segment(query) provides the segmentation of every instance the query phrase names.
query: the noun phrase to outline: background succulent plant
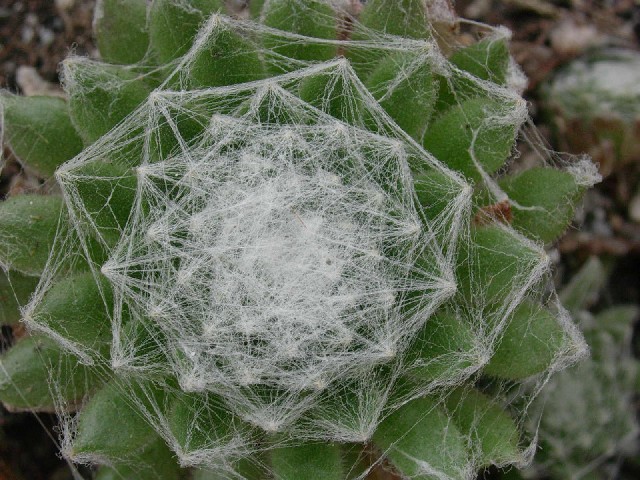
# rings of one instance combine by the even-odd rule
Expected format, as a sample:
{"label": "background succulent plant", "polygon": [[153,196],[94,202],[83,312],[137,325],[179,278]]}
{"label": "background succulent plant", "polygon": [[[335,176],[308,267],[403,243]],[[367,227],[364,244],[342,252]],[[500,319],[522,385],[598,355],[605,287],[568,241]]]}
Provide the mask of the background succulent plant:
{"label": "background succulent plant", "polygon": [[95,31],[103,62],[71,57],[62,65],[68,100],[2,96],[5,141],[20,160],[45,178],[59,194],[15,196],[0,204],[0,259],[6,273],[2,294],[16,300],[2,312],[11,322],[39,276],[38,286],[21,315],[30,332],[4,354],[0,398],[13,408],[54,409],[62,416],[62,452],[73,461],[100,464],[98,478],[179,478],[183,467],[197,467],[195,478],[363,478],[376,468],[387,468],[409,478],[471,478],[482,465],[525,463],[533,450],[520,425],[527,416],[521,393],[586,352],[582,339],[548,285],[549,261],[542,247],[565,230],[580,194],[598,178],[588,160],[563,162],[540,151],[537,166],[520,172],[507,165],[517,136],[527,118],[524,101],[508,86],[512,73],[504,35],[487,29],[472,46],[444,44],[422,0],[370,1],[360,11],[332,1],[273,0],[251,5],[252,22],[231,18],[223,1],[104,0],[96,12]]}
{"label": "background succulent plant", "polygon": [[[525,478],[551,477],[559,479],[618,478],[618,471],[624,457],[632,456],[637,444],[639,429],[635,411],[635,400],[638,389],[638,363],[632,354],[633,322],[639,314],[638,306],[621,304],[607,307],[595,314],[590,311],[598,302],[608,276],[606,266],[596,257],[590,257],[560,292],[563,303],[580,323],[591,351],[590,358],[553,376],[535,400],[533,410],[544,411],[538,429],[541,447],[532,466],[522,473]],[[523,478],[514,471],[509,478]]]}
{"label": "background succulent plant", "polygon": [[588,151],[599,163],[602,174],[609,174],[622,164],[631,162],[640,155],[640,138],[637,131],[637,126],[640,116],[638,109],[640,102],[640,90],[636,80],[637,72],[640,67],[640,56],[636,51],[610,48],[594,51],[572,62],[554,76],[543,88],[543,96],[554,126],[563,146],[572,151]]}

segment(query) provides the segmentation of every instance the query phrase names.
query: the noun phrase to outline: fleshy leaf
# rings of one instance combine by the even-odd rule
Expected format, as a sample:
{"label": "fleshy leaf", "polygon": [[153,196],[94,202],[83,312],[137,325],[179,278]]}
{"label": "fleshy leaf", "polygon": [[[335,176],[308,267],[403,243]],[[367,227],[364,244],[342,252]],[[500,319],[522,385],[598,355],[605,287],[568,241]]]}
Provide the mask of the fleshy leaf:
{"label": "fleshy leaf", "polygon": [[423,39],[431,36],[424,0],[369,0],[363,9],[359,19],[364,26],[371,29],[393,35]]}
{"label": "fleshy leaf", "polygon": [[469,179],[477,181],[482,178],[481,171],[492,175],[505,163],[513,146],[517,129],[513,119],[507,119],[510,109],[508,104],[485,98],[477,98],[462,102],[452,107],[432,122],[426,132],[423,142],[424,147],[443,163],[465,175]]}
{"label": "fleshy leaf", "polygon": [[381,105],[400,127],[416,140],[421,141],[432,113],[437,94],[436,85],[430,66],[425,60],[415,56],[408,56],[404,54],[394,54],[388,56],[381,61],[368,78],[365,83],[369,90]]}
{"label": "fleshy leaf", "polygon": [[124,229],[132,209],[136,192],[137,178],[132,168],[105,159],[89,163],[73,171],[73,186],[82,203],[85,210],[81,213],[90,222],[90,226],[107,244],[112,245],[119,240],[121,233]]}
{"label": "fleshy leaf", "polygon": [[488,38],[457,51],[450,57],[449,61],[459,68],[471,74],[480,79],[490,81],[497,84],[502,85],[506,82],[509,64],[509,50],[506,38]]}
{"label": "fleshy leaf", "polygon": [[149,33],[151,46],[163,64],[182,56],[188,52],[199,29],[207,18],[213,13],[224,11],[224,0],[155,0],[151,7],[149,17]]}
{"label": "fleshy leaf", "polygon": [[341,451],[338,444],[326,443],[310,443],[275,448],[269,452],[273,474],[278,480],[343,480],[345,476],[342,464]]}
{"label": "fleshy leaf", "polygon": [[208,87],[223,86],[259,80],[265,77],[262,61],[254,45],[226,26],[218,24],[205,46],[195,54],[193,61],[189,64],[186,76],[189,87],[193,89]]}
{"label": "fleshy leaf", "polygon": [[123,64],[132,64],[144,59],[149,46],[149,36],[146,23],[147,19],[147,0],[99,0],[95,9],[93,28],[98,48],[103,59],[110,63]]}
{"label": "fleshy leaf", "polygon": [[138,454],[134,462],[108,466],[103,466],[98,469],[94,480],[176,480],[181,479],[183,472],[165,443],[160,437],[144,448],[142,452]]}
{"label": "fleshy leaf", "polygon": [[58,166],[78,154],[82,149],[82,141],[76,132],[70,118],[68,103],[60,98],[55,97],[37,96],[28,97],[3,94],[0,98],[0,105],[2,109],[3,119],[4,138],[20,161],[44,177],[51,177]]}
{"label": "fleshy leaf", "polygon": [[40,275],[44,269],[50,254],[62,209],[62,200],[59,196],[19,195],[0,203],[0,264],[28,275]]}
{"label": "fleshy leaf", "polygon": [[468,436],[471,450],[478,466],[499,465],[518,461],[522,456],[518,445],[520,436],[516,424],[503,407],[487,396],[472,388],[466,389],[458,388],[448,395],[445,402],[446,407],[454,423],[462,433]]}
{"label": "fleshy leaf", "polygon": [[522,284],[523,278],[530,276],[533,269],[544,261],[540,252],[507,230],[494,225],[473,228],[469,245],[461,245],[459,256],[458,278],[460,290],[470,301],[475,302],[481,301],[485,303],[482,307],[500,303],[513,293],[513,285]]}
{"label": "fleshy leaf", "polygon": [[72,455],[79,458],[104,458],[116,462],[128,459],[135,458],[142,453],[147,445],[158,440],[158,435],[143,416],[143,405],[148,402],[147,395],[159,395],[156,391],[149,392],[143,387],[136,385],[132,387],[128,385],[121,385],[116,382],[111,382],[97,392],[83,408],[79,414],[77,432],[72,447]]}
{"label": "fleshy leaf", "polygon": [[414,186],[417,198],[426,216],[429,220],[433,220],[439,217],[443,212],[447,212],[449,222],[455,222],[458,213],[450,207],[460,202],[457,200],[462,191],[461,185],[451,177],[438,170],[420,171],[420,165],[413,166],[418,172],[414,174]]}
{"label": "fleshy leaf", "polygon": [[31,320],[58,335],[62,338],[80,346],[84,350],[108,354],[111,343],[111,325],[109,314],[111,299],[111,290],[106,280],[102,278],[97,282],[92,273],[87,272],[68,276],[54,283],[31,313]]}
{"label": "fleshy leaf", "polygon": [[17,323],[21,317],[20,307],[25,305],[34,291],[39,281],[38,277],[24,275],[16,271],[9,271],[8,274],[0,268],[0,325],[11,325]]}
{"label": "fleshy leaf", "polygon": [[517,175],[504,178],[500,182],[501,187],[516,204],[512,208],[513,217],[512,224],[515,228],[530,237],[546,242],[551,242],[564,232],[572,220],[576,204],[585,189],[578,184],[575,178],[571,173],[548,167],[538,167],[529,169]]}
{"label": "fleshy leaf", "polygon": [[517,380],[540,373],[549,368],[555,358],[563,347],[567,335],[556,317],[549,311],[542,306],[526,299],[515,310],[500,338],[491,359],[484,369],[486,374],[500,378]]}
{"label": "fleshy leaf", "polygon": [[258,457],[257,459],[250,456],[244,456],[231,465],[232,474],[230,474],[228,466],[224,470],[216,469],[212,470],[206,469],[195,469],[193,472],[192,480],[228,480],[230,477],[235,479],[234,475],[245,480],[262,480],[266,478],[270,478],[270,473],[267,472],[267,468],[264,464],[264,460]]}
{"label": "fleshy leaf", "polygon": [[64,84],[65,90],[69,96],[69,105],[71,118],[76,129],[80,134],[85,144],[90,144],[106,133],[133,111],[147,98],[151,90],[151,85],[147,84],[143,76],[135,71],[124,67],[99,63],[79,58],[71,58],[63,62]]}
{"label": "fleshy leaf", "polygon": [[[265,4],[262,14],[264,24],[270,27],[314,38],[336,40],[338,36],[334,11],[326,1],[316,0],[271,0]],[[327,61],[336,56],[337,50],[336,45],[317,43],[307,43],[289,39],[285,40],[268,35],[265,39],[265,46],[270,50],[271,54],[282,55],[288,58],[305,61]],[[280,73],[281,69],[277,68],[275,72]]]}
{"label": "fleshy leaf", "polygon": [[212,395],[204,395],[199,393],[177,395],[172,401],[172,405],[168,420],[170,428],[183,453],[188,454],[192,452],[215,448],[231,441],[234,437],[235,421],[230,412],[225,408],[223,403]]}
{"label": "fleshy leaf", "polygon": [[418,335],[408,354],[408,362],[411,367],[409,375],[414,378],[430,382],[434,381],[458,383],[460,375],[474,366],[477,362],[475,350],[477,346],[474,340],[474,333],[462,316],[450,310],[443,310],[438,312],[428,320]]}
{"label": "fleshy leaf", "polygon": [[76,357],[61,349],[59,345],[46,336],[35,335],[21,339],[0,358],[0,401],[11,408],[53,411],[57,407],[73,409],[76,403],[82,400],[86,394],[92,391],[101,383],[95,372],[80,364]]}
{"label": "fleshy leaf", "polygon": [[463,479],[469,477],[468,466],[470,462],[464,437],[434,400],[428,397],[412,400],[387,417],[380,425],[374,436],[374,442],[383,452],[395,468],[399,470],[404,477],[422,480],[437,478]]}
{"label": "fleshy leaf", "polygon": [[336,75],[334,71],[326,71],[307,77],[300,83],[299,90],[300,98],[326,113],[340,120],[353,125],[363,125],[365,113],[362,95],[356,89],[347,69],[341,69],[340,75]]}
{"label": "fleshy leaf", "polygon": [[[506,38],[487,38],[469,46],[460,49],[453,53],[449,60],[453,65],[481,80],[489,81],[495,84],[502,85],[506,83],[510,61],[508,45]],[[437,112],[442,112],[458,102],[478,96],[487,97],[487,92],[474,81],[466,77],[461,72],[454,72],[450,78],[439,77],[439,93],[436,108]]]}

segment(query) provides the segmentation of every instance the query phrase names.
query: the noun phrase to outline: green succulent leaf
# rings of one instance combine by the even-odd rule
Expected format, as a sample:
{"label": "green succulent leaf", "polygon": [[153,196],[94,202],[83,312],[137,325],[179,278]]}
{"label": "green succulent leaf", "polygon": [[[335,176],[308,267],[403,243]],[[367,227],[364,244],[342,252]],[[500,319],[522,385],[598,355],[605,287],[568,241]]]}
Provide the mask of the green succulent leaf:
{"label": "green succulent leaf", "polygon": [[209,448],[229,442],[233,439],[238,422],[225,407],[221,400],[212,395],[190,394],[181,394],[172,399],[172,405],[168,419],[170,428],[182,451],[188,453]]}
{"label": "green succulent leaf", "polygon": [[432,113],[437,94],[436,84],[429,64],[419,57],[402,54],[391,54],[382,60],[364,83],[380,104],[401,128],[416,140],[421,141]]}
{"label": "green succulent leaf", "polygon": [[426,132],[423,141],[423,146],[438,159],[453,169],[462,173],[470,180],[479,181],[482,177],[481,172],[491,175],[502,167],[510,154],[516,135],[517,127],[512,120],[506,121],[498,120],[507,117],[510,111],[509,106],[495,100],[483,98],[477,98],[464,101],[452,107],[432,122]]}
{"label": "green succulent leaf", "polygon": [[[313,38],[335,40],[337,39],[337,27],[334,11],[327,2],[319,0],[271,0],[265,4],[262,14],[262,21],[267,26],[289,32]],[[281,55],[290,59],[300,60],[305,62],[316,61],[326,61],[335,57],[337,53],[337,46],[325,43],[311,43],[280,39],[274,36],[266,36],[265,45],[272,55]],[[270,69],[279,74],[283,70],[275,64]]]}
{"label": "green succulent leaf", "polygon": [[111,323],[109,315],[112,307],[111,289],[105,278],[99,278],[97,282],[92,272],[85,272],[70,275],[53,284],[31,314],[31,319],[41,326],[53,332],[64,340],[79,345],[84,351],[97,352],[107,356],[111,342]]}
{"label": "green succulent leaf", "polygon": [[485,307],[493,305],[501,305],[513,292],[514,283],[521,283],[523,278],[530,276],[533,269],[545,260],[540,252],[531,245],[507,230],[495,225],[473,227],[470,243],[461,245],[459,256],[458,278],[460,290],[468,300],[474,303],[479,301],[483,302]]}
{"label": "green succulent leaf", "polygon": [[[454,66],[478,79],[491,82],[495,85],[505,85],[507,78],[510,61],[510,55],[506,38],[487,38],[469,46],[460,49],[453,53],[449,59]],[[439,93],[435,108],[436,112],[442,112],[462,101],[476,97],[487,98],[487,91],[478,85],[477,81],[471,80],[462,73],[453,71],[450,77],[438,77],[439,85]]]}
{"label": "green succulent leaf", "polygon": [[456,188],[459,184],[454,179],[442,172],[437,170],[421,171],[421,165],[412,166],[414,170],[414,186],[417,198],[428,220],[434,220],[438,218],[445,212],[449,212],[449,217],[447,221],[455,221],[458,214],[451,206],[460,203],[458,197],[461,193],[460,188]]}
{"label": "green succulent leaf", "polygon": [[95,393],[79,414],[77,431],[72,447],[72,455],[78,458],[99,458],[117,462],[128,459],[136,458],[143,453],[148,445],[160,440],[158,435],[143,415],[150,397],[161,398],[162,393],[150,385],[124,384],[112,381]]}
{"label": "green succulent leaf", "polygon": [[93,27],[98,48],[103,59],[110,63],[123,64],[132,64],[145,59],[149,46],[149,36],[147,26],[147,0],[99,0],[96,6]]}
{"label": "green succulent leaf", "polygon": [[[192,105],[181,106],[167,104],[163,105],[168,115],[158,119],[157,125],[147,144],[149,150],[145,151],[144,141],[142,136],[136,140],[136,152],[128,153],[125,148],[123,155],[118,155],[125,163],[136,168],[139,164],[130,160],[133,159],[138,161],[148,154],[149,163],[156,163],[172,156],[179,155],[185,145],[191,145],[199,139],[208,126],[214,112],[208,105],[194,105],[190,114],[182,110]],[[240,102],[228,108],[232,111],[236,109]],[[216,111],[215,113],[225,114],[229,112]]]}
{"label": "green succulent leaf", "polygon": [[571,173],[547,167],[537,167],[525,171],[517,175],[504,178],[500,182],[500,186],[512,201],[516,202],[512,209],[513,215],[512,225],[518,230],[530,237],[546,242],[551,242],[563,233],[572,220],[576,204],[586,189],[579,185]]}
{"label": "green succulent leaf", "polygon": [[162,439],[158,438],[143,448],[133,463],[115,464],[115,465],[99,467],[93,480],[178,480],[182,478],[183,472],[170,450]]}
{"label": "green succulent leaf", "polygon": [[453,310],[441,310],[428,319],[408,353],[408,359],[411,364],[410,376],[424,381],[434,382],[433,381],[457,383],[466,370],[472,373],[473,366],[478,364],[476,348],[478,348],[474,332],[463,316]]}
{"label": "green succulent leaf", "polygon": [[57,196],[19,195],[10,198],[0,203],[0,261],[3,265],[27,275],[38,276],[42,273],[50,255],[62,209],[62,199]]}
{"label": "green succulent leaf", "polygon": [[82,141],[76,132],[71,122],[68,103],[59,97],[36,96],[28,97],[3,94],[0,98],[0,106],[3,116],[3,131],[5,140],[20,161],[44,177],[51,177],[59,166],[82,151]]}
{"label": "green succulent leaf", "polygon": [[365,111],[362,96],[356,89],[354,84],[349,77],[349,72],[345,68],[338,77],[330,71],[320,73],[307,77],[299,85],[299,95],[301,99],[328,114],[351,125],[362,125],[365,120]]}
{"label": "green succulent leaf", "polygon": [[341,450],[339,444],[325,443],[308,443],[275,448],[270,451],[270,458],[273,474],[278,480],[343,480],[345,476],[342,463]]}
{"label": "green succulent leaf", "polygon": [[222,28],[217,30],[212,38],[208,39],[206,47],[198,51],[188,69],[187,82],[191,89],[231,85],[259,80],[265,77],[262,61],[254,45],[237,33],[228,28]]}
{"label": "green succulent leaf", "polygon": [[228,468],[224,469],[194,469],[192,479],[195,480],[227,480],[231,476],[236,475],[245,480],[262,480],[269,477],[270,473],[265,465],[265,460],[259,457],[257,459],[252,456],[245,456],[232,463],[231,469],[234,473],[230,474]]}
{"label": "green succulent leaf", "polygon": [[58,343],[43,335],[33,335],[21,339],[0,358],[0,400],[7,406],[14,409],[23,409],[52,411],[57,407],[73,409],[86,395],[96,389],[101,382],[95,372],[79,363],[78,358],[63,350]]}
{"label": "green succulent leaf", "polygon": [[607,281],[607,273],[601,260],[596,256],[591,256],[584,264],[576,274],[574,274],[569,282],[559,293],[559,297],[563,306],[571,313],[575,315],[582,310],[586,310],[596,302],[602,289],[605,285]]}
{"label": "green succulent leaf", "polygon": [[495,377],[516,380],[522,379],[542,372],[549,368],[555,358],[565,345],[567,335],[555,315],[540,305],[526,299],[515,310],[500,338],[491,359],[484,369],[485,373]]}
{"label": "green succulent leaf", "polygon": [[188,52],[199,29],[208,17],[215,12],[224,12],[224,0],[185,0],[181,1],[169,0],[155,0],[150,8],[149,19],[149,27],[150,45],[163,65],[182,56]]}
{"label": "green succulent leaf", "polygon": [[497,404],[495,400],[473,388],[464,389],[459,387],[447,396],[445,402],[446,408],[454,423],[464,435],[468,435],[470,451],[474,452],[474,458],[479,466],[500,465],[518,461],[523,455],[519,447],[519,430],[514,421],[501,405]]}
{"label": "green succulent leaf", "polygon": [[430,38],[431,34],[424,0],[369,0],[363,9],[359,20],[365,27],[392,35],[422,39],[426,38]]}
{"label": "green succulent leaf", "polygon": [[265,90],[262,95],[256,98],[246,100],[239,108],[237,113],[247,120],[265,124],[275,124],[279,125],[290,124],[294,124],[304,118],[309,122],[309,116],[304,114],[300,115],[293,115],[291,111],[287,107],[288,99],[283,98],[282,90],[275,88]]}
{"label": "green succulent leaf", "polygon": [[457,479],[462,479],[467,477],[466,467],[470,463],[464,435],[452,424],[450,419],[442,410],[436,401],[428,397],[411,401],[387,417],[379,426],[373,437],[375,445],[381,449],[392,464],[405,477],[423,480],[431,479],[435,477]]}
{"label": "green succulent leaf", "polygon": [[[388,387],[394,380],[392,373],[388,368],[380,367],[367,375],[366,380],[359,379],[334,385],[332,389],[325,388],[316,406],[310,409],[304,420],[310,424],[336,428],[355,441],[366,442],[371,435],[371,423],[367,420],[374,412],[378,412],[384,403]],[[364,382],[373,391],[365,393],[361,390]],[[324,388],[323,379],[319,379],[314,386]]]}
{"label": "green succulent leaf", "polygon": [[80,58],[72,58],[64,61],[64,84],[65,90],[69,96],[69,105],[72,122],[86,144],[90,144],[105,134],[132,112],[147,98],[153,86],[147,83],[143,76],[130,68],[114,65],[103,64]]}
{"label": "green succulent leaf", "polygon": [[35,290],[39,281],[38,277],[25,275],[16,271],[6,272],[0,268],[0,306],[0,325],[12,325],[18,322],[21,318],[20,308],[28,302],[31,295]]}
{"label": "green succulent leaf", "polygon": [[487,38],[457,51],[448,59],[452,64],[482,80],[487,80],[493,83],[501,85],[505,84],[507,77],[509,65],[509,50],[506,38]]}
{"label": "green succulent leaf", "polygon": [[89,227],[105,242],[112,246],[118,241],[131,213],[134,202],[137,183],[137,178],[133,169],[105,158],[105,159],[87,164],[74,171],[74,188],[83,203],[84,212],[90,223]]}

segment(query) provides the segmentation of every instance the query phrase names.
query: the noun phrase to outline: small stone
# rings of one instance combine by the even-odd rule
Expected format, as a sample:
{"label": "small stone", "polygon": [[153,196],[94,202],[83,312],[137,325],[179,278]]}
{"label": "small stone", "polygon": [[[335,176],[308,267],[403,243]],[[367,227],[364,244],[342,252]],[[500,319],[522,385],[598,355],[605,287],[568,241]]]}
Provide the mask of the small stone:
{"label": "small stone", "polygon": [[60,11],[68,11],[72,9],[75,3],[75,0],[55,0],[55,4],[56,8]]}
{"label": "small stone", "polygon": [[601,43],[602,39],[595,26],[591,24],[578,24],[572,19],[568,19],[560,22],[552,31],[550,35],[550,40],[554,51],[564,56],[575,56],[584,52],[589,48]]}
{"label": "small stone", "polygon": [[46,46],[52,44],[55,38],[55,36],[54,32],[47,28],[41,27],[38,30],[38,35],[40,39],[41,43],[41,44]]}
{"label": "small stone", "polygon": [[21,41],[26,44],[30,43],[33,39],[35,34],[34,29],[31,27],[26,26],[22,28],[21,33]]}
{"label": "small stone", "polygon": [[58,96],[63,97],[65,96],[64,92],[60,89],[59,85],[48,82],[42,79],[35,68],[26,66],[20,66],[16,72],[16,82],[25,96],[42,95]]}

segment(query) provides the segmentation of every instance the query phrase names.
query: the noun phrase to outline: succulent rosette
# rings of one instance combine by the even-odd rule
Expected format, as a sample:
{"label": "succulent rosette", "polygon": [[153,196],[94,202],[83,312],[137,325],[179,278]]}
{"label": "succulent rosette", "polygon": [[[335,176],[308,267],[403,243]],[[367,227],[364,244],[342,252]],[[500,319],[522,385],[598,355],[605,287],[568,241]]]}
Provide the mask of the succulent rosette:
{"label": "succulent rosette", "polygon": [[231,16],[222,1],[108,0],[99,3],[94,27],[103,61],[71,57],[62,64],[67,100],[3,95],[5,139],[17,158],[56,186],[50,195],[18,195],[0,204],[0,256],[8,280],[0,285],[14,301],[3,313],[8,324],[21,318],[30,331],[3,356],[0,399],[15,409],[56,410],[62,418],[62,453],[71,460],[101,465],[97,478],[178,478],[192,467],[196,478],[356,479],[385,468],[407,478],[471,479],[482,466],[527,463],[534,447],[522,428],[532,387],[585,353],[585,344],[549,285],[550,262],[543,248],[567,227],[580,196],[599,177],[588,160],[561,161],[540,150],[535,168],[512,169],[514,145],[528,119],[525,103],[508,85],[514,73],[503,32],[487,30],[470,46],[446,43],[423,1],[369,1],[364,7],[314,0],[251,2],[243,20]]}

